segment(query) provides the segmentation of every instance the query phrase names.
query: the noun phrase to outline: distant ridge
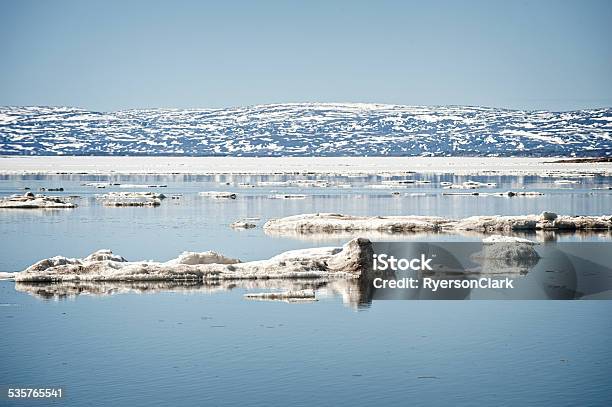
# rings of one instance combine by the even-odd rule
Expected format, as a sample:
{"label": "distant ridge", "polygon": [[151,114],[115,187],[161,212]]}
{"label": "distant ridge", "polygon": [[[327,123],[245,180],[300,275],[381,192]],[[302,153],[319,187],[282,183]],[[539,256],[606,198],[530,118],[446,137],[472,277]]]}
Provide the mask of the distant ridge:
{"label": "distant ridge", "polygon": [[566,112],[526,111],[479,107],[445,106],[437,107],[342,103],[292,103],[221,109],[159,109],[129,110],[105,113],[62,107],[0,107],[0,155],[143,155],[206,156],[435,156],[612,157],[612,107]]}

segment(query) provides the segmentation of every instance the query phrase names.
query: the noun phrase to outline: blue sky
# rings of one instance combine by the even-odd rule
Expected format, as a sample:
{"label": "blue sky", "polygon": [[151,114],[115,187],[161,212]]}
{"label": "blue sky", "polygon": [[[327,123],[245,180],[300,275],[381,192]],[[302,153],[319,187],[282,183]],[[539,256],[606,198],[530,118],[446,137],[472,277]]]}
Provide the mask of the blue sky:
{"label": "blue sky", "polygon": [[374,102],[419,105],[469,104],[525,109],[563,110],[612,105],[612,1],[218,1],[0,1],[0,105],[66,105],[98,110],[155,107],[218,107],[287,102]]}

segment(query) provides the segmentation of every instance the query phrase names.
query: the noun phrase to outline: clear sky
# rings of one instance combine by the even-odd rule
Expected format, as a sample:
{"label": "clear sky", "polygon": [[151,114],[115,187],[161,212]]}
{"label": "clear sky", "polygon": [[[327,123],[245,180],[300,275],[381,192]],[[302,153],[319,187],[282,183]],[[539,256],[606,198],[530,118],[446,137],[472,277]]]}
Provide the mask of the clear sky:
{"label": "clear sky", "polygon": [[66,105],[98,110],[155,107],[219,107],[288,102],[371,102],[422,105],[465,104],[515,108],[561,110],[612,105],[612,1],[458,1],[314,1],[126,1],[0,0],[0,105]]}

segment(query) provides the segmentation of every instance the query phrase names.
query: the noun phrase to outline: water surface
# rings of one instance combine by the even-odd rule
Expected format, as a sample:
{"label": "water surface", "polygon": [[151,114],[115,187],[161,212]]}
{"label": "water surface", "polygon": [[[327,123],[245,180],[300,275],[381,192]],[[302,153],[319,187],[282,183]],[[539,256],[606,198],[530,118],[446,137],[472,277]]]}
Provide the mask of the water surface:
{"label": "water surface", "polygon": [[[243,297],[249,286],[221,287],[216,290],[145,290],[113,288],[60,297],[39,295],[17,290],[14,282],[1,281],[0,290],[0,384],[20,386],[64,386],[67,397],[56,405],[219,405],[272,406],[351,405],[355,406],[458,405],[604,406],[612,404],[611,301],[372,301],[367,307],[356,307],[334,291],[309,304],[247,301]],[[454,217],[488,214],[528,214],[549,210],[564,214],[612,214],[611,191],[593,189],[612,183],[610,179],[599,177],[584,179],[564,190],[551,179],[536,177],[462,177],[414,174],[409,177],[432,182],[400,189],[378,190],[366,186],[383,182],[381,177],[331,179],[334,184],[352,183],[350,190],[334,186],[326,188],[237,187],[237,183],[286,180],[288,176],[93,176],[89,175],[9,176],[0,177],[0,195],[23,193],[23,188],[64,187],[57,195],[81,195],[76,210],[0,210],[0,271],[17,271],[42,258],[57,255],[81,257],[101,248],[109,248],[131,260],[147,259],[168,260],[184,250],[213,250],[245,260],[265,258],[291,248],[344,244],[346,236],[322,236],[313,240],[267,236],[260,227],[267,218],[310,212],[335,212],[362,215],[436,215]],[[89,182],[114,182],[136,184],[166,184],[167,188],[151,189],[168,195],[183,194],[179,200],[166,199],[158,208],[112,208],[101,206],[94,195],[110,191],[80,185]],[[468,179],[499,184],[488,191],[529,190],[545,192],[544,197],[443,197],[440,181],[462,182]],[[197,197],[197,191],[226,190],[238,192],[237,200],[216,200]],[[259,228],[235,231],[227,225],[242,217],[260,217]],[[610,240],[608,233],[555,235],[558,240]],[[302,200],[269,199],[269,195],[288,192],[308,195]],[[479,239],[475,236],[427,235],[428,239]]]}
{"label": "water surface", "polygon": [[[307,240],[282,238],[266,235],[261,228],[266,219],[304,213],[329,212],[362,215],[431,215],[458,218],[476,215],[520,215],[552,211],[562,214],[599,215],[612,213],[612,190],[593,189],[612,186],[612,177],[577,178],[578,184],[557,186],[554,178],[505,176],[487,177],[420,174],[411,174],[404,177],[332,177],[273,175],[269,176],[227,175],[203,176],[182,175],[154,176],[33,175],[0,177],[0,196],[21,193],[26,186],[36,193],[41,188],[64,188],[64,192],[48,192],[54,195],[78,195],[78,208],[69,210],[0,210],[0,229],[3,235],[3,244],[0,248],[0,271],[18,271],[40,259],[60,254],[72,257],[83,257],[100,248],[108,248],[130,260],[149,259],[163,261],[176,257],[180,252],[213,250],[244,260],[262,259],[289,249],[325,245],[338,246],[351,238],[346,236],[317,236]],[[182,194],[181,200],[166,199],[159,208],[117,208],[102,206],[94,195],[114,191],[131,191],[136,189],[115,187],[100,189],[81,185],[92,182],[106,182],[128,184],[168,185],[164,188],[145,188],[136,190],[161,192],[167,195]],[[327,181],[332,186],[323,188],[270,186],[247,188],[237,185],[291,180]],[[503,192],[508,191],[539,191],[546,195],[533,197],[462,196],[444,196],[444,192]],[[442,189],[440,182],[462,183],[468,180],[491,183],[496,183],[498,187],[464,191]],[[372,189],[370,185],[381,185],[383,181],[402,179],[431,182],[429,184],[410,184],[404,188]],[[244,217],[259,217],[258,228],[239,231],[229,228],[229,224]],[[198,191],[236,191],[238,199],[232,200],[198,197]],[[597,233],[558,237],[562,239],[609,239],[608,233]],[[275,194],[305,194],[306,199],[269,199]],[[427,239],[448,239],[453,237],[429,235]],[[339,187],[348,183],[352,188]]]}

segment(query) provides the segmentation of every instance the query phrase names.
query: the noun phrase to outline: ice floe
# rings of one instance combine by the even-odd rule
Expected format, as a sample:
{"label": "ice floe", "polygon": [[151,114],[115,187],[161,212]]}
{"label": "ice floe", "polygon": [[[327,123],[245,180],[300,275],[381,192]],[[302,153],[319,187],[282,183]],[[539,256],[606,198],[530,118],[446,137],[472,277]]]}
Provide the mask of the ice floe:
{"label": "ice floe", "polygon": [[116,207],[155,207],[161,205],[161,200],[156,198],[154,199],[139,201],[132,200],[118,201],[103,201],[103,206]]}
{"label": "ice floe", "polygon": [[237,194],[232,192],[220,191],[202,191],[204,192],[199,192],[199,196],[217,199],[235,199],[237,198]]}
{"label": "ice floe", "polygon": [[110,192],[106,194],[101,195],[97,196],[101,199],[160,199],[164,199],[167,197],[163,193],[149,192],[150,191],[144,192],[137,191],[135,192]]}
{"label": "ice floe", "polygon": [[255,228],[257,224],[248,221],[246,220],[239,220],[230,224],[230,227],[236,229],[248,229]]}
{"label": "ice floe", "polygon": [[271,231],[295,231],[305,233],[343,231],[365,231],[369,230],[402,232],[403,231],[417,231],[438,230],[441,224],[448,222],[446,218],[431,216],[374,216],[370,217],[364,216],[357,216],[329,213],[318,213],[314,214],[308,214],[296,215],[278,219],[272,219],[265,223],[264,229]]}
{"label": "ice floe", "polygon": [[175,259],[165,262],[143,261],[129,262],[107,250],[98,251],[83,259],[69,258],[58,256],[42,260],[20,272],[12,273],[11,277],[18,282],[58,282],[81,281],[208,281],[250,279],[295,278],[318,278],[327,277],[358,278],[371,271],[372,245],[368,239],[353,239],[341,247],[328,247],[288,251],[266,260],[243,262],[212,252],[197,253],[187,252]]}
{"label": "ice floe", "polygon": [[508,197],[516,197],[514,196],[523,197],[529,197],[544,196],[544,193],[536,191],[508,191],[504,192],[495,192],[491,193],[483,192],[445,192],[441,194],[444,196],[485,196]]}
{"label": "ice floe", "polygon": [[119,188],[166,188],[167,186],[168,185],[162,184],[119,184]]}
{"label": "ice floe", "polygon": [[443,189],[472,189],[489,188],[493,188],[497,187],[497,183],[486,183],[475,181],[467,181],[461,184],[451,184],[443,187],[445,188]]}
{"label": "ice floe", "polygon": [[152,207],[161,205],[162,200],[166,198],[165,194],[152,192],[142,192],[139,191],[135,192],[110,192],[96,197],[106,206],[117,207],[139,207],[152,206]]}
{"label": "ice floe", "polygon": [[292,291],[272,292],[254,293],[250,293],[244,294],[245,298],[253,300],[272,301],[298,302],[307,301],[316,301],[315,295],[315,291],[311,289],[307,289],[306,290]]}
{"label": "ice floe", "polygon": [[268,196],[271,199],[290,199],[288,200],[297,199],[304,199],[308,196],[304,194],[276,194]]}
{"label": "ice floe", "polygon": [[357,216],[329,213],[320,213],[296,215],[278,219],[272,219],[265,223],[264,230],[280,234],[284,232],[309,234],[310,233],[333,233],[337,231],[380,231],[393,232],[436,231],[475,231],[485,233],[520,231],[551,230],[612,230],[612,216],[553,216],[551,212],[546,212],[540,215],[506,216],[495,215],[491,216],[474,216],[462,219],[454,219],[432,216]]}
{"label": "ice floe", "polygon": [[120,183],[102,182],[89,182],[91,183],[86,183],[81,185],[84,186],[92,187],[100,189],[104,189],[108,187],[116,186],[120,186],[121,185]]}
{"label": "ice floe", "polygon": [[39,187],[39,192],[63,192],[65,188],[61,187],[41,187],[40,189]]}
{"label": "ice floe", "polygon": [[[396,186],[400,186],[414,184],[415,182],[416,181],[409,179],[405,179],[407,180],[385,180],[381,181],[382,186],[383,185]],[[377,185],[373,185],[370,187],[374,187]]]}
{"label": "ice floe", "polygon": [[36,195],[31,192],[28,192],[22,195],[13,195],[7,198],[0,200],[0,209],[50,209],[73,208],[77,207],[76,203],[69,202],[67,198],[37,194]]}

